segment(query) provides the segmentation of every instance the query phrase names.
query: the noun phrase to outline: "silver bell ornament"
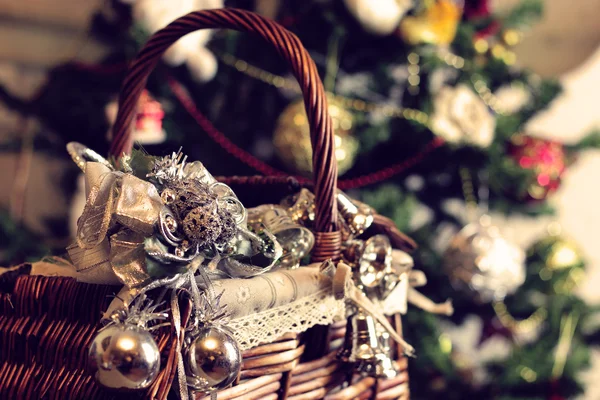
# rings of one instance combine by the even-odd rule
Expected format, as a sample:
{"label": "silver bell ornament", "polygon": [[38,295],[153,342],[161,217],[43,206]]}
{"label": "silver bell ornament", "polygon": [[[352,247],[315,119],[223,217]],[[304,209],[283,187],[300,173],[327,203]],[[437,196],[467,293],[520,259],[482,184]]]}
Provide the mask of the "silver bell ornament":
{"label": "silver bell ornament", "polygon": [[391,340],[389,333],[378,323],[376,328],[378,335],[381,353],[378,358],[378,362],[376,366],[376,371],[378,372],[378,376],[381,376],[389,379],[393,378],[397,376],[398,372],[394,363],[392,359],[392,355]]}
{"label": "silver bell ornament", "polygon": [[356,237],[360,235],[371,226],[374,220],[374,212],[371,207],[357,200],[353,199],[343,192],[338,190],[336,195],[338,206],[338,210],[343,221],[345,227],[347,227],[353,237]]}
{"label": "silver bell ornament", "polygon": [[228,330],[217,325],[205,325],[192,332],[186,339],[187,344],[184,356],[188,385],[197,391],[210,391],[224,388],[230,385],[237,377],[241,367],[242,357],[238,343]]}
{"label": "silver bell ornament", "polygon": [[373,358],[358,362],[355,369],[362,374],[379,378],[384,378],[389,379],[394,378],[397,374],[397,372],[390,357],[379,348]]}
{"label": "silver bell ornament", "polygon": [[160,352],[154,339],[148,331],[135,325],[123,324],[113,324],[100,331],[93,340],[89,350],[89,357],[90,363],[95,372],[96,381],[107,388],[118,390],[135,390],[144,389],[150,386],[156,377],[160,369]]}
{"label": "silver bell ornament", "polygon": [[389,379],[396,377],[398,372],[391,357],[390,338],[389,334],[381,325],[377,323],[376,328],[377,337],[379,345],[374,357],[368,360],[359,362],[356,366],[357,370],[362,373],[371,376]]}
{"label": "silver bell ornament", "polygon": [[392,361],[389,356],[389,340],[387,343],[387,348],[381,347],[385,342],[385,337],[381,335],[376,326],[375,319],[359,308],[356,313],[348,317],[347,322],[346,332],[343,345],[341,349],[338,353],[338,358],[344,362],[350,363],[354,364],[356,371],[362,374],[375,377],[386,378],[392,378],[397,374]]}
{"label": "silver bell ornament", "polygon": [[368,239],[365,243],[361,254],[358,260],[357,279],[360,284],[367,288],[374,288],[381,285],[385,277],[392,274],[392,247],[388,238],[384,235],[375,235]]}
{"label": "silver bell ornament", "polygon": [[358,311],[347,318],[347,322],[344,343],[341,349],[338,353],[338,358],[345,362],[353,363],[369,361],[374,361],[377,353],[379,345],[374,318],[360,309]]}
{"label": "silver bell ornament", "polygon": [[472,294],[475,299],[481,302],[501,301],[508,295],[513,293],[524,283],[526,274],[525,263],[525,254],[523,250],[503,237],[498,228],[488,223],[489,217],[483,217],[480,222],[468,225],[461,230],[454,236],[444,254],[444,269],[454,286],[458,289],[464,290]]}
{"label": "silver bell ornament", "polygon": [[309,253],[313,246],[315,241],[313,233],[307,228],[293,221],[287,210],[283,206],[273,205],[264,205],[248,210],[249,220],[249,224],[256,227],[261,225],[275,236],[283,250],[283,254],[279,261],[280,265],[285,268],[294,268],[299,266],[301,259],[305,257]]}

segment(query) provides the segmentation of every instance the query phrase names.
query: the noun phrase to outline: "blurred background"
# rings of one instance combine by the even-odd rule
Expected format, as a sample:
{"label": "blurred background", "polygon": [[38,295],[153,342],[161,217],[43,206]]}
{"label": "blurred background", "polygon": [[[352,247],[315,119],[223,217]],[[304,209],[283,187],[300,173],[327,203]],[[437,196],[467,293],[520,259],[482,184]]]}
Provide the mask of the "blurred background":
{"label": "blurred background", "polygon": [[[452,86],[480,75],[493,91],[511,80],[527,83],[525,91],[548,78],[553,97],[530,107],[516,123],[498,112],[497,129],[517,125],[513,132],[498,134],[490,149],[501,149],[518,132],[573,148],[557,191],[531,204],[528,197],[509,195],[493,186],[512,175],[494,175],[493,162],[496,153],[452,147],[437,164],[426,161],[413,169],[402,170],[392,181],[402,194],[389,195],[390,185],[381,190],[368,186],[360,197],[372,200],[397,218],[403,229],[417,238],[428,237],[423,226],[435,225],[436,237],[444,238],[448,218],[440,217],[432,197],[448,199],[439,207],[450,215],[465,215],[469,206],[464,189],[466,175],[470,178],[480,205],[485,201],[480,189],[490,190],[490,214],[505,236],[525,251],[557,227],[578,245],[578,255],[585,259],[585,276],[568,295],[586,303],[586,313],[598,320],[591,310],[600,305],[600,208],[600,156],[597,137],[590,133],[600,129],[600,114],[597,98],[600,91],[600,0],[546,0],[542,2],[513,0],[450,2],[460,9],[458,35],[447,43],[409,39],[412,33],[374,33],[361,1],[225,1],[225,5],[255,10],[276,19],[299,35],[322,71],[324,80],[333,77],[336,95],[428,112],[435,108],[434,67],[413,84],[410,74],[418,76],[429,64],[418,64],[435,53],[461,56],[465,66],[472,59],[477,75],[456,77],[446,72],[435,78]],[[157,1],[144,12],[142,5],[149,1],[35,0],[0,0],[0,240],[0,265],[8,266],[60,252],[70,242],[77,215],[83,203],[78,172],[63,149],[67,141],[76,140],[106,154],[110,121],[116,110],[114,102],[126,65],[157,25],[154,14],[168,8],[172,14],[196,5],[207,8],[222,6],[222,1]],[[176,51],[148,85],[152,96],[145,110],[149,125],[138,139],[150,153],[165,153],[184,145],[214,173],[228,175],[254,171],[220,150],[207,138],[165,84],[167,77],[175,77],[192,95],[198,108],[236,143],[261,160],[292,173],[299,173],[274,154],[286,152],[285,145],[272,146],[273,127],[282,110],[294,97],[284,84],[273,89],[273,78],[291,80],[272,53],[257,51],[258,41],[243,42],[238,36],[219,33],[201,38],[189,45],[201,54],[186,67],[168,65],[182,63],[187,50]],[[422,341],[421,360],[411,371],[411,379],[433,380],[431,393],[414,387],[415,398],[463,398],[468,395],[492,396],[483,398],[600,398],[600,352],[591,347],[595,337],[590,327],[581,334],[589,339],[571,345],[585,347],[586,355],[560,375],[535,370],[536,378],[531,375],[539,349],[527,354],[528,360],[508,361],[499,341],[483,350],[488,322],[497,330],[498,313],[460,298],[456,302],[457,318],[436,322],[433,342]],[[373,113],[356,119],[358,142],[358,157],[345,177],[352,178],[417,155],[428,160],[422,146],[429,141],[412,141],[394,156],[385,153],[383,165],[373,161],[391,131],[399,129],[414,135],[445,137],[419,128],[391,128]],[[455,296],[452,290],[438,291],[442,284],[449,288],[448,274],[435,269],[436,263],[424,256],[421,267],[431,277],[428,295],[439,300]],[[416,25],[423,22],[424,15],[443,20],[450,16],[428,14],[440,1],[397,1]],[[420,193],[420,186],[443,180],[440,171],[458,157],[470,159],[467,166],[457,164],[450,183],[437,185],[435,191]],[[540,17],[510,25],[508,14],[524,3],[531,7],[541,5]],[[496,57],[493,48],[499,42],[515,57],[499,67],[478,65],[483,57]],[[383,100],[372,81],[399,77],[400,98],[388,92]],[[539,337],[524,339],[513,333],[498,335],[512,342],[511,355],[528,346],[534,349]],[[264,124],[253,120],[236,126],[229,119],[249,120],[253,113],[242,106],[259,101]],[[524,319],[541,304],[528,292],[531,307],[515,307],[516,315]],[[559,316],[555,322],[557,336],[548,348],[554,349],[563,338],[564,321]],[[414,342],[421,319],[409,317],[407,334]],[[499,373],[489,353],[495,354],[515,374]],[[467,17],[461,7],[476,9],[485,3],[486,12]],[[454,343],[445,355],[451,364],[429,353],[444,353],[444,339]],[[522,92],[509,92],[506,102],[518,102]],[[372,7],[386,10],[390,1],[372,1]],[[382,66],[399,68],[384,77],[378,75]],[[490,363],[484,379],[477,378],[482,363]],[[511,28],[519,38],[512,44],[504,34]],[[465,367],[465,355],[484,360]],[[502,377],[501,384],[490,383],[490,376]],[[485,50],[478,52],[478,39],[485,41]],[[368,60],[382,56],[380,65]],[[246,66],[262,67],[273,75]],[[425,249],[439,250],[437,242]],[[396,137],[393,147],[405,143]],[[415,64],[410,54],[419,54]],[[426,340],[429,327],[421,334]]]}

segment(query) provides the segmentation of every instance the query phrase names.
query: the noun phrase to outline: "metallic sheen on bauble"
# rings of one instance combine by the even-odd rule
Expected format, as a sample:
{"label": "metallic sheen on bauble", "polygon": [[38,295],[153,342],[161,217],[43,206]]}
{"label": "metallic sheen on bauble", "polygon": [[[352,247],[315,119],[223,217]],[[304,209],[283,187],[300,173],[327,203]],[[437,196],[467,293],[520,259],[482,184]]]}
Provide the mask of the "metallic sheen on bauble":
{"label": "metallic sheen on bauble", "polygon": [[108,388],[118,390],[135,390],[144,389],[150,386],[156,377],[160,369],[160,352],[154,339],[150,333],[134,325],[117,324],[109,326],[98,333],[92,342],[89,351],[90,364],[95,371],[96,380],[102,385]]}
{"label": "metallic sheen on bauble", "polygon": [[214,325],[209,325],[197,329],[186,338],[186,348],[184,356],[188,385],[198,391],[210,391],[224,388],[230,385],[236,378],[241,368],[242,356],[237,342],[227,329]]}

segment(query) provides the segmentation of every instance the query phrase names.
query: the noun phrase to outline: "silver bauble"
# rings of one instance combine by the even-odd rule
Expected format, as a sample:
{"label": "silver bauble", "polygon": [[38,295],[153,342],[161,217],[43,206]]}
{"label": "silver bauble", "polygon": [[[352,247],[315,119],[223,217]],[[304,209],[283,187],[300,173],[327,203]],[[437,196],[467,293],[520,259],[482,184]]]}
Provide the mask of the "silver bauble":
{"label": "silver bauble", "polygon": [[117,324],[108,327],[98,333],[92,342],[89,351],[90,364],[95,371],[96,380],[102,385],[110,389],[125,390],[134,390],[148,388],[156,377],[160,369],[160,352],[154,339],[150,333],[134,325]]}
{"label": "silver bauble", "polygon": [[236,379],[241,367],[242,357],[239,345],[230,332],[225,329],[215,325],[201,327],[185,340],[188,344],[185,353],[186,370],[188,385],[196,390],[205,391],[219,389],[227,387]]}
{"label": "silver bauble", "polygon": [[456,234],[444,254],[444,268],[454,286],[459,289],[471,292],[477,301],[484,302],[501,301],[509,294],[514,293],[524,282],[526,273],[524,261],[525,257],[524,251],[514,244],[506,240],[500,233],[497,227],[487,224],[478,223],[468,225]]}

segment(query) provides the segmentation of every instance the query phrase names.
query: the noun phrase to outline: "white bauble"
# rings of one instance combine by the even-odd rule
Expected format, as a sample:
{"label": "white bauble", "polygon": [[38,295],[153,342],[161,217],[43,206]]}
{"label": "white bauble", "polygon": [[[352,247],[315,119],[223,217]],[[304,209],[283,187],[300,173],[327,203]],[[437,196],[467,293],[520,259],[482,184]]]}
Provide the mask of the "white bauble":
{"label": "white bauble", "polygon": [[444,85],[434,97],[434,111],[429,122],[434,133],[451,143],[476,146],[484,148],[489,146],[493,141],[495,132],[495,119],[485,104],[471,88],[464,84],[454,87]]}
{"label": "white bauble", "polygon": [[503,85],[494,92],[499,109],[506,114],[512,114],[517,112],[530,102],[532,98],[531,92],[525,89],[524,85],[516,84],[512,84],[510,85]]}
{"label": "white bauble", "polygon": [[443,268],[448,275],[452,284],[458,289],[471,294],[477,300],[484,303],[503,300],[505,296],[513,293],[524,283],[526,275],[525,260],[525,252],[518,246],[510,242],[501,235],[499,229],[492,225],[481,223],[473,223],[465,227],[454,236],[444,254]]}
{"label": "white bauble", "polygon": [[194,52],[188,54],[188,58],[186,64],[193,78],[201,82],[206,82],[212,80],[216,74],[218,65],[215,55],[202,46]]}
{"label": "white bauble", "polygon": [[403,16],[412,8],[413,4],[412,0],[345,0],[345,4],[350,12],[359,22],[367,32],[378,35],[388,35],[394,32]]}
{"label": "white bauble", "polygon": [[[212,36],[212,31],[203,29],[184,36],[167,49],[163,56],[163,61],[172,66],[187,65],[193,77],[200,81],[209,81],[215,76],[217,68],[217,62],[214,55],[204,47]],[[223,8],[223,0],[138,0],[133,3],[133,19],[150,32],[153,33],[163,28],[174,20],[191,12],[208,9]]]}
{"label": "white bauble", "polygon": [[170,66],[175,67],[182,65],[187,62],[189,55],[193,52],[181,43],[175,43],[166,50],[163,55],[163,61]]}

